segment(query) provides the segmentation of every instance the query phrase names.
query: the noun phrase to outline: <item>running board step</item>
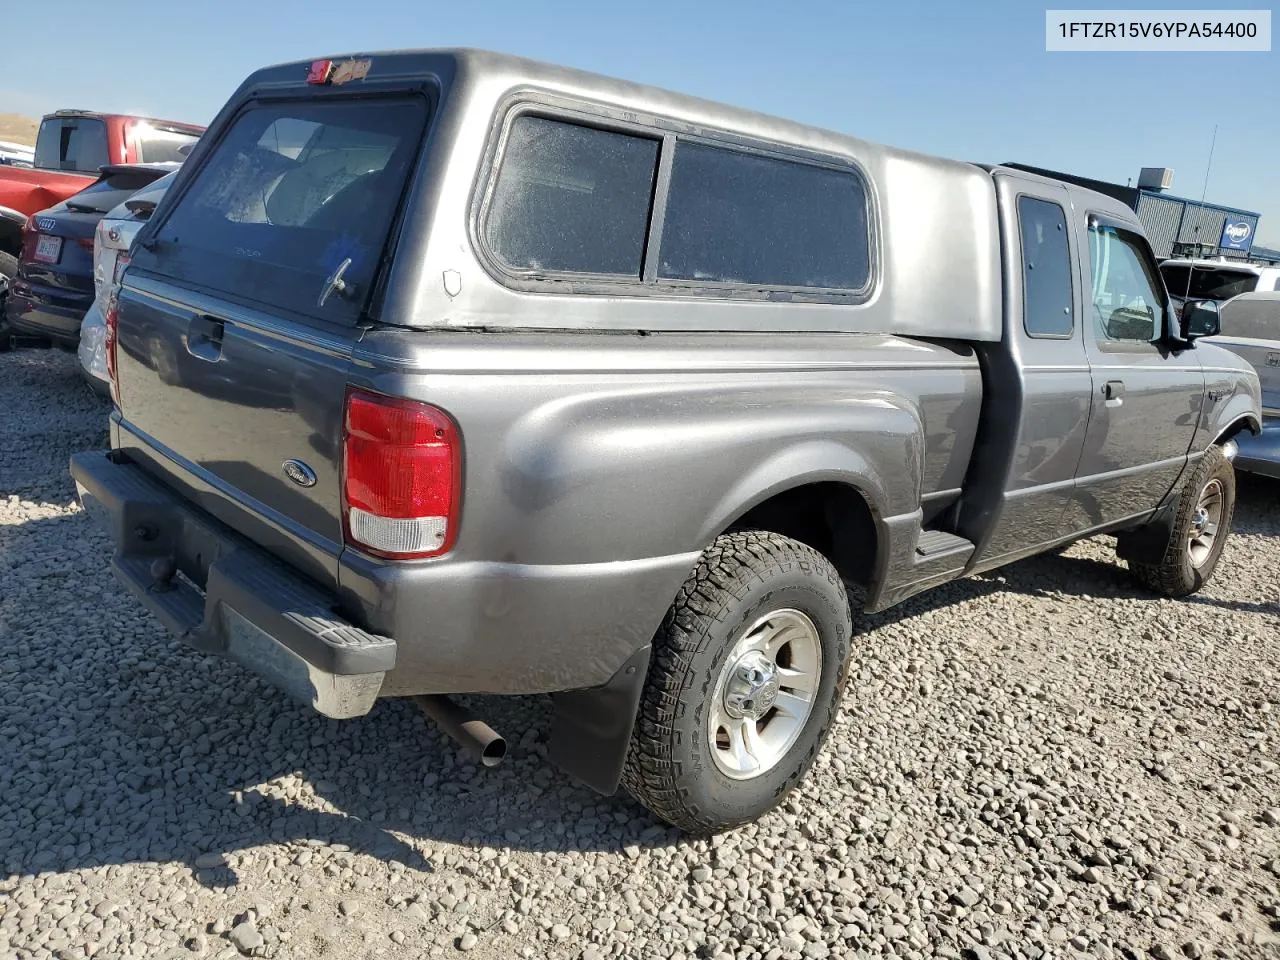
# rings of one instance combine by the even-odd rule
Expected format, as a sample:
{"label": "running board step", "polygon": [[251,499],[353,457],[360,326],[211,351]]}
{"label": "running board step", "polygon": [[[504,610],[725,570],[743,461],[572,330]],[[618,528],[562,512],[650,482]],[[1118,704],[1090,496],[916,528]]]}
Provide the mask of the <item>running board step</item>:
{"label": "running board step", "polygon": [[917,565],[947,557],[963,555],[967,557],[976,547],[971,541],[944,531],[932,530],[922,530],[918,536],[915,554],[915,561]]}

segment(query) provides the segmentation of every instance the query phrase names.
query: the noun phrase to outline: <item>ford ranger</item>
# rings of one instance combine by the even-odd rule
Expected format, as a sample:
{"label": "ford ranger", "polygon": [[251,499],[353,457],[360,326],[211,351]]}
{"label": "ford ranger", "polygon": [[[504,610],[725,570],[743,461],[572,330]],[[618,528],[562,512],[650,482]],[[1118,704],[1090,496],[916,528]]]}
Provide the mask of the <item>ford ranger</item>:
{"label": "ford ranger", "polygon": [[362,716],[381,697],[414,697],[456,737],[497,761],[502,741],[449,694],[551,694],[550,758],[605,794],[623,785],[658,816],[691,832],[716,831],[760,817],[802,779],[832,725],[855,644],[850,602],[876,612],[937,585],[1105,532],[1142,585],[1170,598],[1194,593],[1213,573],[1232,523],[1235,435],[1260,429],[1259,379],[1244,360],[1198,340],[1217,331],[1216,305],[1192,301],[1175,314],[1135,213],[1109,197],[1016,170],[937,159],[650,88],[495,54],[448,50],[349,55],[258,70],[225,105],[141,233],[107,324],[111,450],[78,454],[70,465],[83,503],[114,535],[114,572],[169,629],[199,650],[226,655],[332,718]]}

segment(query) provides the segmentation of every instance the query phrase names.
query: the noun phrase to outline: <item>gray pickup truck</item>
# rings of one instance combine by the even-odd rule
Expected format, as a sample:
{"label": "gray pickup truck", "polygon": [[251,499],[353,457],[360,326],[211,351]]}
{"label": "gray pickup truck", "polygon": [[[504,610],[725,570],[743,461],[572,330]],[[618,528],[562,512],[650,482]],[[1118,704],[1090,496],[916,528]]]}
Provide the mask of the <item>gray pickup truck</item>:
{"label": "gray pickup truck", "polygon": [[275,66],[252,74],[221,112],[140,234],[108,323],[112,450],[77,455],[70,465],[84,505],[113,532],[115,573],[166,626],[198,649],[227,655],[333,718],[364,715],[379,697],[414,697],[461,740],[496,760],[502,742],[448,695],[550,693],[555,705],[548,753],[561,768],[605,794],[621,785],[666,821],[699,833],[747,822],[772,808],[806,773],[836,714],[853,645],[850,599],[876,612],[933,586],[1099,533],[1119,534],[1119,552],[1143,584],[1170,597],[1193,593],[1212,574],[1233,516],[1233,436],[1260,428],[1259,379],[1243,360],[1195,339],[1217,332],[1216,309],[1193,301],[1176,317],[1135,214],[1107,197],[1017,171],[935,159],[671,93],[474,50],[371,54]]}

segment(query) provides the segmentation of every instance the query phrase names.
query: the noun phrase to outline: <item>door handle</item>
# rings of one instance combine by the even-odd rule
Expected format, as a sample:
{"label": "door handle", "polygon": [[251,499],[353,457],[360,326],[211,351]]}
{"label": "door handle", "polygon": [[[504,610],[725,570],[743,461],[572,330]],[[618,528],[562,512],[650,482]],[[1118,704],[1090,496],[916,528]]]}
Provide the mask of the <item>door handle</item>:
{"label": "door handle", "polygon": [[224,331],[224,322],[214,317],[203,315],[196,315],[189,323],[186,341],[187,350],[193,357],[209,362],[217,362],[221,356]]}
{"label": "door handle", "polygon": [[1109,407],[1116,407],[1122,405],[1125,392],[1125,386],[1123,381],[1117,380],[1105,382],[1103,390],[1105,405]]}

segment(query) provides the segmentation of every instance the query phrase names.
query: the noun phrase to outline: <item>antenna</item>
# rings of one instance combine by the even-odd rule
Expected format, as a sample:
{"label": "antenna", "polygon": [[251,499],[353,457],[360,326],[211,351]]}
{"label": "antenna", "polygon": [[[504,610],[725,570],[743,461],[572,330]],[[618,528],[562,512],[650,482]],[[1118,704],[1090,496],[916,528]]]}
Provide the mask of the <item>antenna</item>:
{"label": "antenna", "polygon": [[1216,143],[1216,136],[1218,125],[1215,124],[1211,141],[1211,145],[1209,155],[1202,194],[1201,202],[1203,203],[1207,194],[1207,187],[1209,180],[1214,150]]}

